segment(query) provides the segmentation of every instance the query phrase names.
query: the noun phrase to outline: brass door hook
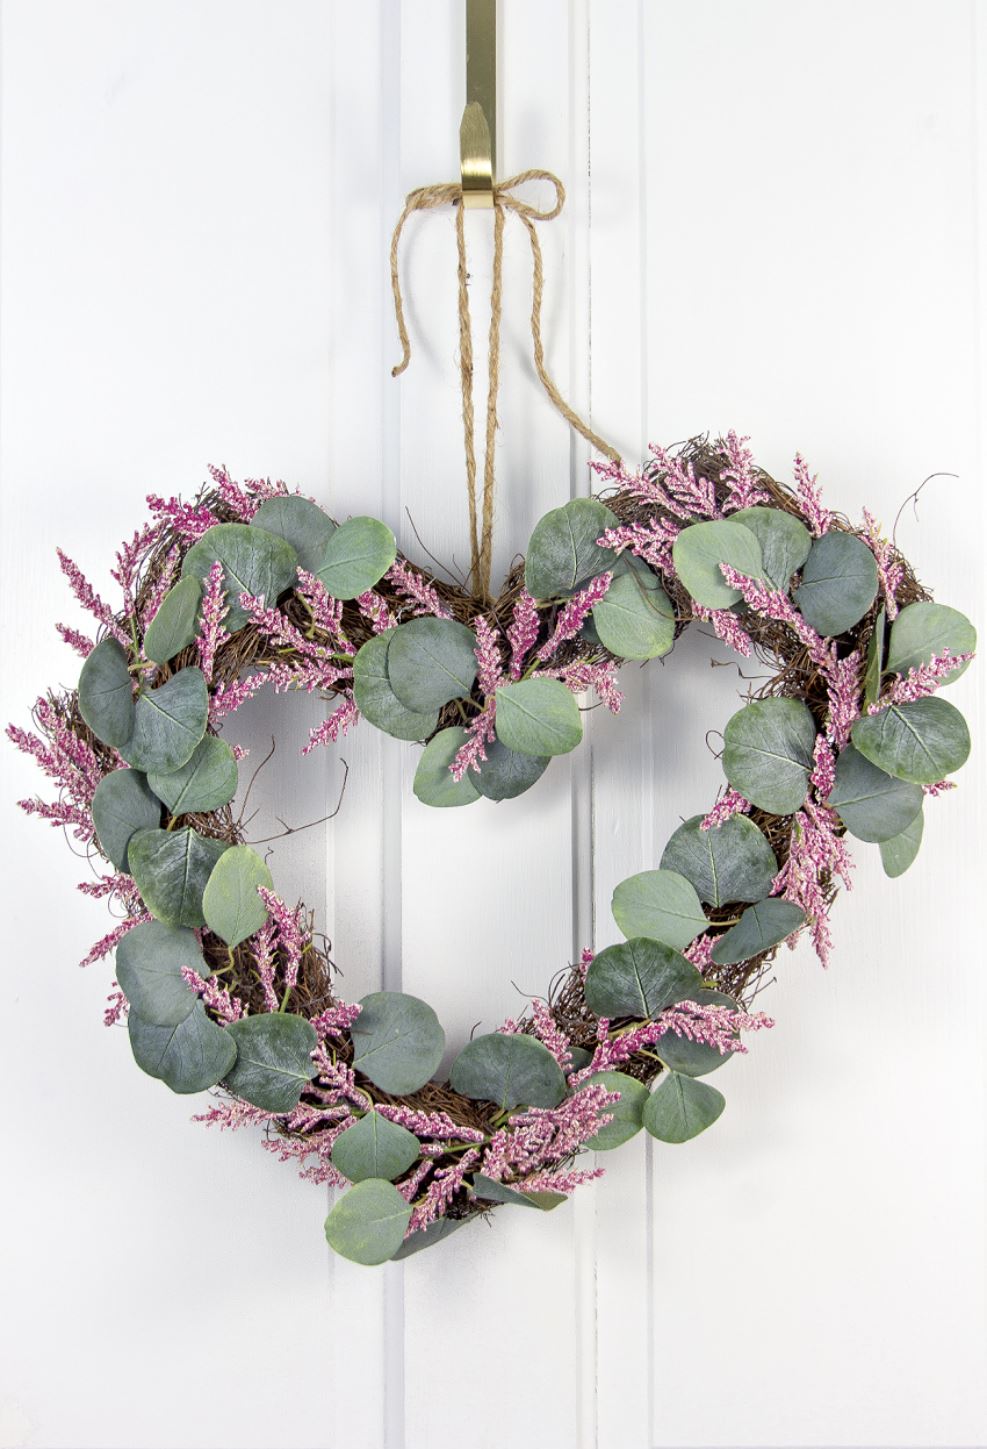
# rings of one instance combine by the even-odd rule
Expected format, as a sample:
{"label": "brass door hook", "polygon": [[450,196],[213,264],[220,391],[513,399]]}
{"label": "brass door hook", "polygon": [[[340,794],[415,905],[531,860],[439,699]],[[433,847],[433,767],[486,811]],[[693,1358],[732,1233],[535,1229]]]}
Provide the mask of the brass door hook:
{"label": "brass door hook", "polygon": [[496,173],[496,0],[466,0],[466,103],[460,127],[461,178],[464,206],[492,208]]}

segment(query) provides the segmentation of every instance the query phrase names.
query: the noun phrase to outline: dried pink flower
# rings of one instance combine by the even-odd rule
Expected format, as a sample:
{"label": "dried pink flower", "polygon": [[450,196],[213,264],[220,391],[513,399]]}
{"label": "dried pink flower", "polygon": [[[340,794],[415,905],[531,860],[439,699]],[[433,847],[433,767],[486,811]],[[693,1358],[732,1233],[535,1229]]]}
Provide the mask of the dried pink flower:
{"label": "dried pink flower", "polygon": [[386,602],[380,594],[373,590],[369,590],[359,596],[356,601],[358,607],[362,615],[370,621],[374,635],[382,633],[393,627],[395,622],[391,615]]}
{"label": "dried pink flower", "polygon": [[583,589],[579,591],[559,610],[552,634],[535,656],[541,662],[547,662],[562,644],[576,635],[595,605],[605,597],[613,578],[612,572],[605,572],[595,578]]}
{"label": "dried pink flower", "polygon": [[122,628],[117,624],[112,611],[94,590],[80,569],[59,547],[56,551],[62,571],[69,583],[74,596],[81,607],[93,614],[106,630],[125,647],[131,643]]}
{"label": "dried pink flower", "polygon": [[224,595],[224,564],[217,559],[211,566],[204,582],[199,631],[196,641],[200,667],[208,685],[212,680],[216,650],[230,637],[222,622],[229,612]]}
{"label": "dried pink flower", "polygon": [[730,609],[716,610],[710,609],[693,601],[691,606],[694,617],[712,624],[716,636],[742,656],[746,658],[751,656],[753,649],[753,643],[737,616]]}
{"label": "dried pink flower", "polygon": [[865,525],[863,540],[871,550],[876,562],[881,590],[885,600],[888,620],[892,621],[897,617],[898,611],[896,592],[904,577],[903,564],[897,559],[893,544],[882,536],[880,523],[865,508],[863,514]]}
{"label": "dried pink flower", "polygon": [[818,538],[830,530],[833,518],[832,512],[823,506],[816,477],[809,474],[807,466],[800,454],[796,454],[794,462],[794,473],[800,506],[805,520],[814,536]]}
{"label": "dried pink flower", "polygon": [[306,755],[321,746],[336,742],[347,733],[350,727],[359,720],[360,716],[353,698],[346,697],[328,717],[318,726],[311,729],[308,742],[303,748],[301,754]]}
{"label": "dried pink flower", "polygon": [[86,658],[95,646],[94,641],[75,629],[60,623],[55,626],[62,639],[82,657]]}
{"label": "dried pink flower", "polygon": [[507,639],[511,649],[509,670],[511,678],[516,681],[522,677],[527,657],[538,636],[540,625],[536,602],[526,590],[522,589],[513,607],[511,624],[507,628]]}
{"label": "dried pink flower", "polygon": [[848,890],[852,888],[851,872],[853,865],[843,841],[837,833],[840,823],[833,809],[808,799],[794,819],[788,859],[773,882],[772,894],[778,894],[800,906],[806,916],[816,951],[823,966],[827,966],[832,942],[828,924],[828,906],[825,893],[827,884],[835,874]]}
{"label": "dried pink flower", "polygon": [[127,919],[95,943],[84,959],[78,964],[82,967],[86,967],[102,959],[113,951],[126,934],[136,926],[151,921],[152,917],[145,912]]}
{"label": "dried pink flower", "polygon": [[399,560],[392,565],[386,576],[398,591],[413,603],[413,615],[430,615],[437,618],[448,619],[453,616],[442,602],[436,589],[426,581],[422,575],[413,569],[404,561]]}
{"label": "dried pink flower", "polygon": [[886,694],[868,709],[869,714],[874,715],[891,705],[899,705],[927,697],[937,691],[944,681],[953,671],[975,657],[972,652],[954,655],[947,649],[921,665],[909,668],[906,675],[898,675]]}
{"label": "dried pink flower", "polygon": [[740,437],[731,429],[722,441],[729,465],[720,473],[720,479],[727,484],[729,496],[724,504],[724,513],[754,506],[769,501],[769,494],[761,487],[761,480],[755,465],[753,453],[747,446],[750,440],[748,436]]}
{"label": "dried pink flower", "polygon": [[714,806],[704,817],[700,823],[700,829],[704,831],[720,826],[728,819],[737,814],[747,814],[752,807],[750,802],[738,791],[730,787],[724,793]]}

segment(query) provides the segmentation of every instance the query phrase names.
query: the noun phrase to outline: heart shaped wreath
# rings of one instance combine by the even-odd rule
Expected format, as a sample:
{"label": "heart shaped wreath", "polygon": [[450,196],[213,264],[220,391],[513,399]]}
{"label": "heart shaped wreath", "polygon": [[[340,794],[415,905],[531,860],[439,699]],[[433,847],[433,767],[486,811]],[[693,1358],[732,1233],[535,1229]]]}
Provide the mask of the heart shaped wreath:
{"label": "heart shaped wreath", "polygon": [[[640,475],[602,464],[603,496],[575,500],[543,517],[497,601],[482,601],[399,558],[391,530],[371,518],[336,524],[311,501],[265,481],[238,485],[221,469],[193,503],[150,497],[153,519],[120,548],[113,572],[124,601],[114,612],[63,554],[60,561],[79,602],[99,620],[99,643],[58,626],[85,660],[77,691],[47,695],[35,704],[36,734],[11,725],[9,735],[59,787],[58,800],[20,802],[107,860],[114,869],[79,889],[122,907],[124,920],[92,948],[83,965],[117,953],[107,1024],[126,1018],[137,1065],[181,1094],[220,1086],[222,1095],[198,1120],[227,1127],[264,1123],[269,1147],[313,1181],[349,1187],[325,1221],[331,1247],[367,1265],[415,1252],[501,1203],[550,1209],[600,1170],[572,1167],[582,1150],[615,1148],[643,1128],[664,1142],[681,1143],[716,1121],[725,1099],[701,1078],[743,1048],[738,1033],[771,1024],[750,1002],[776,949],[807,929],[824,964],[829,950],[828,909],[852,870],[844,836],[878,844],[889,876],[907,870],[920,847],[924,796],[939,794],[970,751],[964,718],[935,692],[965,669],[976,643],[970,622],[933,601],[866,511],[861,529],[828,511],[801,458],[790,489],[758,470],[743,437],[654,453]],[[435,1080],[446,1038],[432,1008],[404,992],[376,992],[351,1005],[336,997],[329,953],[302,906],[289,907],[232,809],[242,752],[219,737],[220,722],[260,689],[316,691],[336,704],[305,749],[338,740],[360,717],[399,739],[426,741],[413,786],[423,803],[444,808],[513,797],[535,784],[553,757],[578,745],[587,697],[618,711],[617,665],[665,655],[691,619],[705,620],[738,653],[767,660],[776,673],[725,725],[722,761],[728,787],[708,813],[685,821],[671,835],[658,866],[617,885],[612,912],[625,939],[573,964],[523,1016],[463,1046],[447,1080]]]}

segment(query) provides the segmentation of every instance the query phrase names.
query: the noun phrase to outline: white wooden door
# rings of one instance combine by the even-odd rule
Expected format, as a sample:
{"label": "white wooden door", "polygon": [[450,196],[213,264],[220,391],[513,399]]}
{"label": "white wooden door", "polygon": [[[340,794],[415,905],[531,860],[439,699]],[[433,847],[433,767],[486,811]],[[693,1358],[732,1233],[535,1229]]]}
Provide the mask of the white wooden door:
{"label": "white wooden door", "polygon": [[[0,1444],[111,1449],[453,1449],[771,1445],[975,1445],[984,1443],[983,666],[955,688],[979,741],[959,790],[930,809],[922,857],[904,881],[885,880],[873,850],[858,850],[857,889],[834,912],[837,953],[827,974],[806,951],[780,959],[769,1006],[779,1025],[727,1070],[729,1110],[714,1132],[679,1150],[639,1140],[606,1160],[607,1178],[551,1217],[503,1212],[434,1252],[373,1272],[328,1256],[321,1232],[327,1200],[250,1140],[189,1126],[189,1105],[133,1069],[125,1033],[100,1024],[110,968],[75,969],[105,917],[74,889],[81,865],[9,802],[36,787],[26,762],[2,754],[4,1161]],[[58,542],[105,587],[113,548],[141,519],[145,492],[195,491],[209,462],[299,485],[337,513],[379,513],[410,552],[462,563],[466,546],[451,214],[415,219],[402,261],[415,357],[401,382],[386,273],[388,234],[409,188],[454,177],[465,60],[459,0],[4,0],[2,26],[2,715],[22,722],[34,693],[77,672],[50,626],[71,614],[52,556]],[[544,229],[548,363],[565,393],[629,457],[705,429],[749,432],[761,462],[782,477],[801,448],[837,506],[856,517],[866,503],[886,525],[928,474],[943,473],[902,516],[898,539],[945,601],[983,617],[983,7],[971,0],[501,0],[501,173],[544,165],[565,178],[570,202]],[[677,819],[712,801],[720,774],[703,736],[726,720],[742,682],[718,645],[694,631],[665,663],[627,671],[621,717],[592,717],[592,745],[556,765],[533,795],[496,809],[429,813],[410,793],[415,752],[363,727],[335,751],[301,761],[297,751],[321,710],[311,699],[258,702],[235,735],[259,754],[277,731],[257,835],[320,817],[350,777],[337,819],[278,843],[276,879],[318,909],[353,996],[382,984],[426,996],[458,1043],[477,1021],[495,1025],[580,948],[615,938],[607,904],[616,881],[651,864]],[[586,448],[551,410],[533,375],[527,326],[531,268],[522,231],[508,224],[496,568],[502,571],[544,511],[589,488]],[[489,278],[489,216],[468,220],[478,335]]]}

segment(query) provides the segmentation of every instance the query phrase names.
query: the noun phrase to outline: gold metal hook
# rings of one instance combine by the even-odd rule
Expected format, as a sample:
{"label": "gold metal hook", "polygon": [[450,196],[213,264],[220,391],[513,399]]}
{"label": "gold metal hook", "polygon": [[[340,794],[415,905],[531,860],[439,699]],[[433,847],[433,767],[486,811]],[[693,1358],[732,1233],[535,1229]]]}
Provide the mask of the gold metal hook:
{"label": "gold metal hook", "polygon": [[464,206],[492,208],[494,183],[496,175],[496,0],[466,0],[466,102],[460,128],[461,174]]}

